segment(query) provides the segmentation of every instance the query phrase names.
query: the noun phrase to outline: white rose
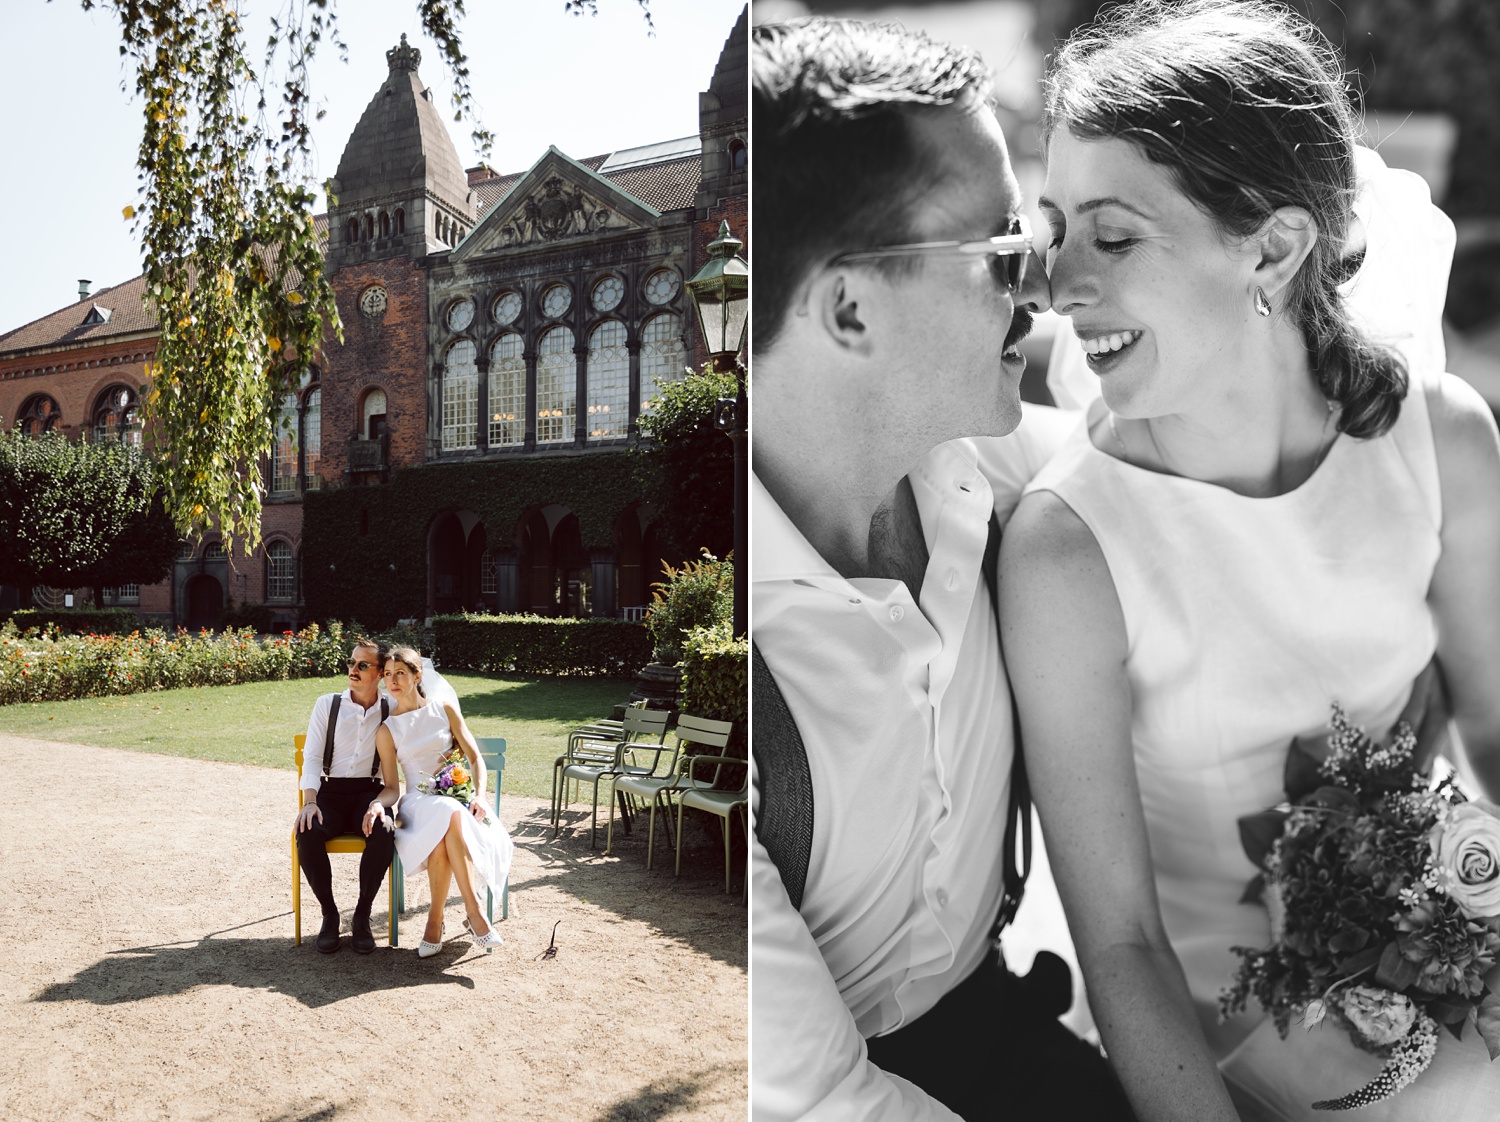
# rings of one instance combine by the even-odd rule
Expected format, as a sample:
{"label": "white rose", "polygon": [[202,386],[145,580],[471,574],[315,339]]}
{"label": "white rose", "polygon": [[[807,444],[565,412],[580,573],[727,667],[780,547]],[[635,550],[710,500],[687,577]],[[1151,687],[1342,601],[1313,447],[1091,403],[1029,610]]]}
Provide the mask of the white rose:
{"label": "white rose", "polygon": [[1384,1047],[1394,1043],[1406,1036],[1416,1019],[1416,1006],[1407,996],[1392,991],[1370,986],[1357,985],[1344,992],[1341,1001],[1343,1013],[1355,1030],[1373,1046]]}
{"label": "white rose", "polygon": [[1443,889],[1469,918],[1479,919],[1500,916],[1500,807],[1483,800],[1453,806],[1428,835],[1434,861],[1439,873]]}

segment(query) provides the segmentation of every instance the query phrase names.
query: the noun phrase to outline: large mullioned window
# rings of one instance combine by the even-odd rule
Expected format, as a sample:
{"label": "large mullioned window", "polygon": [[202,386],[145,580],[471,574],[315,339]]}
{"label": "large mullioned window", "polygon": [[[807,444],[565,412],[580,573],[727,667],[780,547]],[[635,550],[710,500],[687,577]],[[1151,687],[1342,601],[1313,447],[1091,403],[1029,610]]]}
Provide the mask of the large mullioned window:
{"label": "large mullioned window", "polygon": [[489,374],[489,420],[488,443],[491,448],[518,447],[524,443],[526,403],[526,372],[523,349],[523,338],[519,333],[506,332],[492,346]]}
{"label": "large mullioned window", "polygon": [[477,350],[473,341],[460,339],[450,347],[445,359],[441,391],[442,411],[441,446],[443,451],[469,450],[477,447],[478,385]]}
{"label": "large mullioned window", "polygon": [[568,327],[554,327],[546,332],[539,341],[537,363],[537,414],[536,437],[538,443],[557,443],[573,440],[576,410],[576,367],[573,351],[573,333]]}
{"label": "large mullioned window", "polygon": [[627,434],[629,418],[629,360],[624,323],[611,320],[600,324],[590,335],[587,362],[587,434],[590,441],[624,438]]}

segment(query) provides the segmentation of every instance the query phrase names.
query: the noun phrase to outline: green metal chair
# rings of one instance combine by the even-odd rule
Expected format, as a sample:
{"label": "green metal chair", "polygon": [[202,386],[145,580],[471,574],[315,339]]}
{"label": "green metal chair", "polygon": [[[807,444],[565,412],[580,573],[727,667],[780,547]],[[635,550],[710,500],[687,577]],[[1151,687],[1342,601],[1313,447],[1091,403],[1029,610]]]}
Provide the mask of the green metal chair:
{"label": "green metal chair", "polygon": [[[734,723],[697,717],[679,712],[675,729],[678,744],[665,767],[659,767],[660,757],[653,761],[652,771],[645,774],[622,775],[615,780],[613,789],[627,798],[636,797],[650,801],[647,868],[651,869],[654,852],[654,827],[658,805],[668,812],[662,816],[664,825],[671,845],[670,807],[672,795],[696,786],[689,774],[688,758],[683,753],[683,745],[690,743],[721,749],[726,748]],[[611,853],[615,800],[612,799],[605,854]]]}
{"label": "green metal chair", "polygon": [[[569,779],[590,782],[592,787],[591,849],[597,845],[597,805],[600,785],[606,778],[612,782],[621,775],[649,773],[652,769],[633,762],[630,757],[634,751],[661,753],[670,713],[664,710],[632,709],[626,711],[620,740],[613,742],[570,738],[570,748],[555,773],[560,781],[554,785],[553,821],[555,838],[560,832],[560,820],[564,789]],[[609,745],[609,756],[605,758],[600,750]],[[615,798],[611,788],[611,802]]]}
{"label": "green metal chair", "polygon": [[[476,743],[487,770],[494,778],[494,813],[499,819],[502,780],[505,764],[506,742],[504,738],[476,738]],[[393,879],[396,913],[404,912],[404,873],[398,852],[393,859]],[[508,919],[508,901],[509,889],[508,875],[502,890],[502,920]],[[487,887],[486,911],[488,920],[493,922],[494,900],[493,891]]]}
{"label": "green metal chair", "polygon": [[[726,894],[731,890],[731,848],[730,819],[735,809],[741,812],[742,824],[748,836],[748,797],[749,769],[746,761],[729,757],[695,756],[689,758],[688,777],[690,782],[695,781],[699,765],[713,765],[713,776],[706,781],[698,780],[694,786],[679,793],[678,805],[676,875],[680,875],[683,811],[689,808],[704,810],[723,818],[723,836],[725,852]],[[712,789],[725,765],[738,765],[745,768],[745,776],[739,791],[722,791]]]}

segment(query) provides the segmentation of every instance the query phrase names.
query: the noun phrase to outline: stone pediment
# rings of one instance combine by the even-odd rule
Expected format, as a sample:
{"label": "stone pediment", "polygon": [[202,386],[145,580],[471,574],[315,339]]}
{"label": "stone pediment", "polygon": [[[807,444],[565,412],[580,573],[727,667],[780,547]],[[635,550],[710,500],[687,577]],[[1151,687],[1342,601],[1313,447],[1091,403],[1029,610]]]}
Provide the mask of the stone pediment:
{"label": "stone pediment", "polygon": [[553,147],[495,204],[449,259],[457,261],[518,248],[543,247],[605,234],[654,228],[661,213]]}

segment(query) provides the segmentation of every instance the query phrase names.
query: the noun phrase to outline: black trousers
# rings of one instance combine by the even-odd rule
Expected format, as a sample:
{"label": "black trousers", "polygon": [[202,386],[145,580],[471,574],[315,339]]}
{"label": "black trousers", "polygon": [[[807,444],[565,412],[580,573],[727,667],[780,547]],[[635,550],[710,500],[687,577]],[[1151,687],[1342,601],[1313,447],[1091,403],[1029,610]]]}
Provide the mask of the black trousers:
{"label": "black trousers", "polygon": [[[326,847],[328,839],[344,834],[362,834],[362,823],[366,810],[382,789],[381,780],[331,777],[323,779],[317,798],[317,805],[322,814],[322,822],[314,821],[310,828],[296,834],[300,863],[309,886],[321,906],[325,918],[339,915],[332,891],[332,871]],[[360,865],[360,893],[355,913],[367,916],[391,862],[395,844],[394,833],[377,822],[366,842]]]}
{"label": "black trousers", "polygon": [[991,958],[922,1017],[896,1032],[866,1041],[871,1061],[881,1068],[910,1080],[969,1122],[987,1122],[992,1119],[1076,1119],[1082,1121],[1128,1122],[1134,1118],[1117,1080],[1098,1050],[1069,1031],[1057,1018],[1058,1002],[1039,987],[1010,973],[998,955]]}

